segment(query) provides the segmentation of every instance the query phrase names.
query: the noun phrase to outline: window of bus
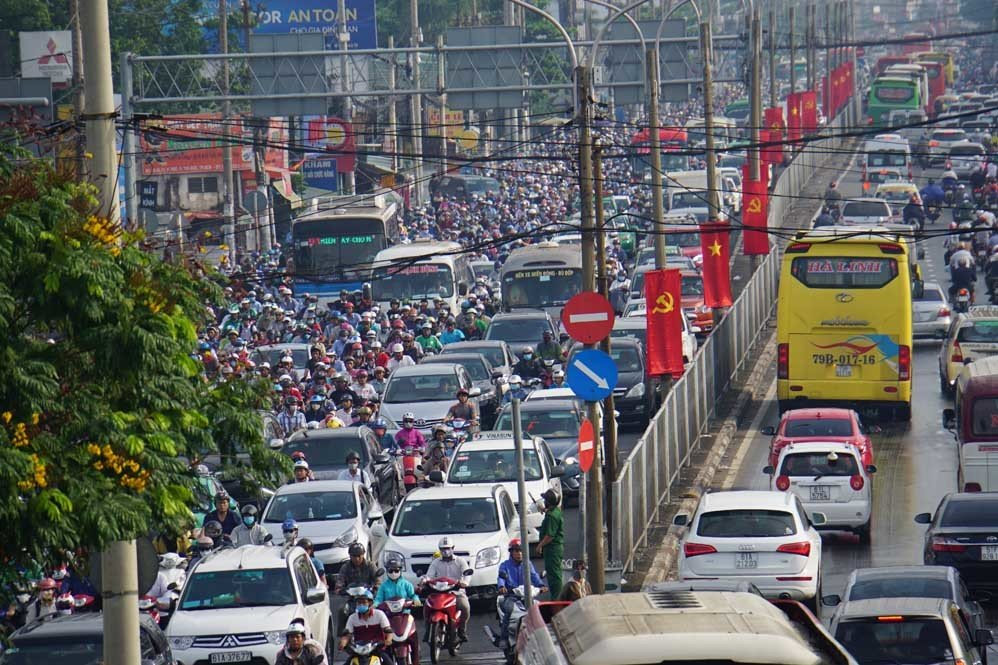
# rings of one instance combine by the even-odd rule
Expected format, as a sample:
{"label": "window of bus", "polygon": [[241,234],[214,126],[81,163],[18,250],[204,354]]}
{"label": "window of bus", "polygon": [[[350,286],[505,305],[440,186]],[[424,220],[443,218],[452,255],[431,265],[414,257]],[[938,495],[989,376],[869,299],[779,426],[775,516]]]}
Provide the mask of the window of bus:
{"label": "window of bus", "polygon": [[574,295],[581,291],[582,283],[582,269],[570,268],[552,268],[514,271],[503,276],[503,301],[510,308],[522,307],[539,308],[563,305]]}
{"label": "window of bus", "polygon": [[671,198],[671,205],[670,209],[691,208],[703,207],[708,205],[706,191],[700,190],[692,190],[690,191],[682,191],[674,193]]}
{"label": "window of bus", "polygon": [[797,281],[810,288],[882,288],[898,276],[897,260],[889,258],[816,257],[799,257],[794,259],[791,265],[791,273]]}
{"label": "window of bus", "polygon": [[981,397],[974,400],[971,408],[972,432],[973,436],[980,436],[993,437],[998,436],[998,398],[989,397],[985,398]]}
{"label": "window of bus", "polygon": [[365,220],[325,220],[313,222],[297,221],[292,228],[295,270],[302,277],[316,276],[321,277],[343,275],[361,275],[378,252],[386,246],[384,233],[360,228]]}
{"label": "window of bus", "polygon": [[915,94],[915,85],[891,85],[881,84],[874,87],[873,93],[877,101],[886,104],[903,104],[911,101]]}
{"label": "window of bus", "polygon": [[418,264],[409,266],[380,268],[376,269],[372,279],[372,290],[374,298],[378,301],[431,299],[436,297],[447,298],[454,296],[454,274],[447,264]]}
{"label": "window of bus", "polygon": [[871,168],[888,167],[903,167],[907,165],[907,154],[903,152],[892,152],[888,151],[884,152],[869,153],[868,158],[868,163]]}

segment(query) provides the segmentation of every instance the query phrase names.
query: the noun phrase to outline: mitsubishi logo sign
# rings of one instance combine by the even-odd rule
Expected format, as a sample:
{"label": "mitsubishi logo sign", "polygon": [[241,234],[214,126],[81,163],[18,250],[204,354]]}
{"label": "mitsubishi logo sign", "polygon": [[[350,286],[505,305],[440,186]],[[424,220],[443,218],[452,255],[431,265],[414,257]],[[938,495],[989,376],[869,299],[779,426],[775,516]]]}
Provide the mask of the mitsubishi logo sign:
{"label": "mitsubishi logo sign", "polygon": [[224,637],[220,644],[221,647],[230,648],[238,646],[238,641],[235,636],[230,634]]}

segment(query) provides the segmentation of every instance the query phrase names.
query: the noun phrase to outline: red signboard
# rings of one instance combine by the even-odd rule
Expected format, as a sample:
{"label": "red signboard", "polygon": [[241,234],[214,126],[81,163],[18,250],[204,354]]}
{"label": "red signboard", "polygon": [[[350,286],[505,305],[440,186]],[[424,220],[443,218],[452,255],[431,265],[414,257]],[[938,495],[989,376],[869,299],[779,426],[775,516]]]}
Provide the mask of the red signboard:
{"label": "red signboard", "polygon": [[595,292],[582,292],[571,298],[562,309],[561,318],[563,326],[572,339],[587,344],[592,344],[600,341],[609,335],[613,327],[615,313],[610,303],[606,298]]}
{"label": "red signboard", "polygon": [[595,438],[593,425],[588,419],[584,419],[580,426],[578,437],[578,462],[581,473],[588,473],[592,466],[595,460]]}
{"label": "red signboard", "polygon": [[681,376],[684,370],[682,344],[682,295],[680,270],[675,269],[649,270],[645,275],[646,329],[648,372],[650,376],[671,375],[675,377]]}
{"label": "red signboard", "polygon": [[757,181],[750,178],[750,167],[748,163],[743,165],[742,220],[744,229],[743,244],[744,255],[764,255],[769,254],[770,248],[768,236],[768,187],[767,179],[768,169],[760,167],[760,177]]}
{"label": "red signboard", "polygon": [[306,145],[308,149],[336,159],[337,172],[344,173],[356,170],[356,143],[352,124],[339,118],[331,116],[317,116],[306,120]]}

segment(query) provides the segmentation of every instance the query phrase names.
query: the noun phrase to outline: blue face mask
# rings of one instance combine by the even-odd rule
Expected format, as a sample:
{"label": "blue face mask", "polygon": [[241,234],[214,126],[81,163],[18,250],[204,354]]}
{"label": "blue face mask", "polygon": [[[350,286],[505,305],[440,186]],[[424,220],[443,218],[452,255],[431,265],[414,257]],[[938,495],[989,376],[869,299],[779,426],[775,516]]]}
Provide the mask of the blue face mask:
{"label": "blue face mask", "polygon": [[366,614],[369,610],[369,606],[366,604],[359,604],[361,605],[357,605],[356,610],[357,614],[362,615]]}
{"label": "blue face mask", "polygon": [[250,527],[254,525],[255,521],[255,517],[251,516],[244,516],[242,520],[244,524],[248,527]]}

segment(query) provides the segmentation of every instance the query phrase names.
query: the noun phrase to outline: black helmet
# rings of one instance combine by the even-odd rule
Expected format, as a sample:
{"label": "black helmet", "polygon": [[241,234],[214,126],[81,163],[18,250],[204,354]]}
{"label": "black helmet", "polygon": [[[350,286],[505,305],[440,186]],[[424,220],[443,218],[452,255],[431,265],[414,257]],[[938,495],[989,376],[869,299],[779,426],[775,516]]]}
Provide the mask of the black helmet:
{"label": "black helmet", "polygon": [[393,558],[388,560],[386,564],[386,571],[389,572],[401,571],[402,567],[401,562],[397,558]]}
{"label": "black helmet", "polygon": [[359,462],[361,458],[358,452],[352,450],[347,452],[346,459],[347,463],[352,460],[356,460]]}
{"label": "black helmet", "polygon": [[222,525],[216,520],[211,520],[205,524],[203,530],[205,535],[214,540],[222,535],[223,531]]}
{"label": "black helmet", "polygon": [[350,545],[348,549],[348,553],[350,557],[361,556],[365,555],[365,548],[359,543],[355,542]]}
{"label": "black helmet", "polygon": [[220,490],[214,495],[214,499],[216,502],[221,501],[229,501],[230,497],[228,493],[224,490]]}
{"label": "black helmet", "polygon": [[257,516],[258,510],[256,506],[252,504],[247,504],[242,507],[240,512],[244,516]]}
{"label": "black helmet", "polygon": [[313,549],[313,544],[311,540],[306,538],[298,540],[296,544],[302,548],[306,550]]}

